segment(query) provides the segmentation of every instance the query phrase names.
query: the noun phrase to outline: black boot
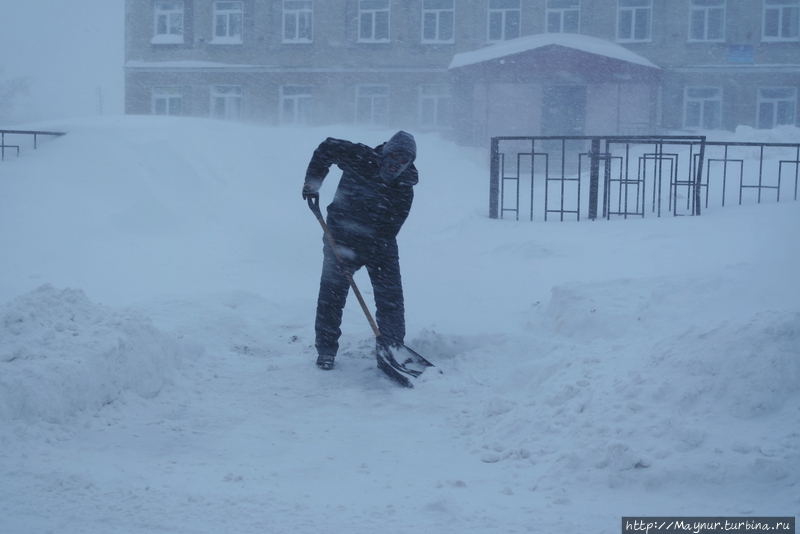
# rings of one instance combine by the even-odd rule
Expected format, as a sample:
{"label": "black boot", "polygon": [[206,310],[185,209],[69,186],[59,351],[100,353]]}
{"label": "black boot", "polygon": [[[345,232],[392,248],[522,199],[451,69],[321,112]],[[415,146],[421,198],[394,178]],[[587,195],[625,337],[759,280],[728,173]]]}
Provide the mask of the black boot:
{"label": "black boot", "polygon": [[327,370],[331,370],[334,366],[334,360],[335,356],[328,354],[320,354],[316,360],[316,364],[320,369]]}

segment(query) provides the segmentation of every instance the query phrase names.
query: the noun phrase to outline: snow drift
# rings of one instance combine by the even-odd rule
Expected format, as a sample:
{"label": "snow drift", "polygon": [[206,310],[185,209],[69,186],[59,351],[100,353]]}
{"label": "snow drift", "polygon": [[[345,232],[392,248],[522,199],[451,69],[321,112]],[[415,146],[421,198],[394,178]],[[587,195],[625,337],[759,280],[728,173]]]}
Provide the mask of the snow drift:
{"label": "snow drift", "polygon": [[117,400],[128,391],[147,399],[157,395],[181,361],[183,349],[173,337],[161,333],[148,318],[134,311],[116,311],[91,302],[81,290],[58,290],[50,285],[44,285],[36,290],[12,300],[0,310],[3,321],[0,328],[0,424],[6,428],[15,421],[69,424],[80,411],[92,413]]}

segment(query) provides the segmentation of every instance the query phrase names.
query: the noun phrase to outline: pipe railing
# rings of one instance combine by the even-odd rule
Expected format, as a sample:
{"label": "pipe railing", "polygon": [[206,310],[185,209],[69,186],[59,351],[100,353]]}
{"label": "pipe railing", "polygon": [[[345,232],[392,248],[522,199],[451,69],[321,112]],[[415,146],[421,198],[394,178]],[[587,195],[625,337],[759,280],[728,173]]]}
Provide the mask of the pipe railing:
{"label": "pipe railing", "polygon": [[22,130],[0,130],[0,161],[4,160],[5,150],[7,148],[12,149],[16,149],[17,155],[19,157],[20,145],[16,144],[6,144],[5,136],[6,134],[19,135],[32,135],[34,148],[35,150],[37,147],[37,137],[41,135],[54,136],[65,136],[65,132],[36,131]]}

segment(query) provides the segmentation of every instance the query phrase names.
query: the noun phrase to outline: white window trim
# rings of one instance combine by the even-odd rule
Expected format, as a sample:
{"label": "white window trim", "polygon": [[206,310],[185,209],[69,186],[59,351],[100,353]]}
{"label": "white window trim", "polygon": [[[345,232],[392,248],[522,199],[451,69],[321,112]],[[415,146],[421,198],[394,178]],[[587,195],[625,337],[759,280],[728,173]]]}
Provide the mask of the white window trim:
{"label": "white window trim", "polygon": [[[390,90],[388,84],[361,84],[356,86],[355,97],[356,97],[355,108],[355,124],[362,125],[371,125],[386,126],[389,118],[389,110],[390,100],[389,102]],[[359,122],[359,99],[369,97],[371,101],[370,106],[370,122]],[[384,120],[376,121],[375,114],[375,107],[374,105],[376,98],[381,98],[385,99],[386,105],[386,116]],[[385,93],[378,95],[362,95],[361,90],[367,88],[380,88],[385,89]]]}
{"label": "white window trim", "polygon": [[[309,125],[311,122],[311,107],[313,103],[313,86],[309,85],[284,85],[280,87],[279,110],[279,123],[285,125]],[[293,101],[293,120],[288,121],[284,110],[284,106],[287,101]],[[291,94],[286,94],[286,88],[308,88],[309,92],[305,93]],[[301,109],[300,103],[303,99],[308,104],[305,116],[299,116],[298,110]]]}
{"label": "white window trim", "polygon": [[[762,42],[796,42],[800,40],[800,19],[800,7],[800,3],[768,4],[763,0],[762,1]],[[796,10],[795,15],[796,19],[795,24],[798,29],[798,35],[788,37],[784,37],[780,35],[776,36],[766,36],[767,10],[779,10],[779,20],[783,22],[784,10],[786,8],[793,8]],[[779,21],[779,29],[782,25]]]}
{"label": "white window trim", "polygon": [[[487,43],[499,43],[509,39],[507,32],[507,16],[508,12],[512,12],[516,11],[519,15],[520,22],[519,35],[518,35],[510,39],[516,38],[522,35],[521,28],[522,13],[521,2],[518,3],[519,7],[515,8],[491,8],[491,0],[489,0],[487,11],[487,26],[486,30],[487,39]],[[502,36],[498,39],[491,39],[491,13],[502,13]]]}
{"label": "white window trim", "polygon": [[[546,7],[545,22],[545,29],[547,33],[573,33],[564,31],[564,13],[572,11],[578,11],[578,28],[574,33],[580,33],[581,19],[581,5],[579,0],[577,7],[561,8],[554,8]],[[559,13],[560,19],[560,28],[558,32],[549,32],[549,18],[551,13]]]}
{"label": "white window trim", "polygon": [[[441,100],[446,99],[450,100],[450,116],[451,122],[453,117],[452,108],[453,103],[452,86],[444,84],[424,84],[419,86],[419,112],[418,121],[420,128],[434,130],[449,130],[453,128],[453,124],[442,125],[440,121],[440,115],[439,111]],[[425,124],[423,117],[423,100],[430,100],[434,101],[434,114],[435,116],[433,124]],[[423,94],[426,87],[446,87],[449,94],[443,95],[428,96]]]}
{"label": "white window trim", "polygon": [[[165,86],[153,86],[151,90],[151,112],[153,115],[174,116],[184,116],[183,103],[183,87],[175,85],[169,86]],[[171,99],[176,99],[180,101],[181,105],[181,114],[173,115],[168,112],[170,108],[169,103]],[[156,101],[161,99],[166,99],[166,114],[156,114]]]}
{"label": "white window trim", "polygon": [[[421,42],[424,44],[453,44],[455,41],[455,0],[453,0],[452,8],[448,9],[443,9],[439,8],[433,9],[426,9],[424,6],[424,0],[422,1]],[[451,12],[453,16],[452,38],[448,39],[443,39],[439,38],[439,32],[441,20],[441,14],[445,12]],[[437,37],[434,39],[425,39],[425,15],[427,14],[433,13],[436,17],[436,31]]]}
{"label": "white window trim", "polygon": [[[788,125],[793,126],[797,124],[798,96],[798,92],[797,87],[785,86],[761,86],[757,88],[756,127],[760,129],[761,121],[761,105],[765,102],[771,102],[776,103],[782,101],[791,101],[793,106],[792,122]],[[766,98],[762,97],[762,90],[790,90],[794,95],[787,98]],[[772,129],[778,126],[776,118],[777,110],[777,106],[774,106],[772,116]]]}
{"label": "white window trim", "polygon": [[[359,0],[358,14],[357,43],[387,43],[391,41],[391,1],[386,1],[387,8],[371,9],[363,9],[361,6],[361,0]],[[387,33],[388,37],[379,39],[375,38],[376,28],[376,19],[375,15],[380,12],[384,12],[387,13]],[[371,38],[362,38],[361,34],[362,20],[362,16],[368,13],[372,14],[372,27]]]}
{"label": "white window trim", "polygon": [[[185,21],[184,10],[184,6],[183,2],[168,2],[156,2],[154,5],[154,19],[153,36],[150,44],[184,44],[183,28]],[[170,16],[179,13],[181,17],[181,34],[173,34],[169,32],[170,27]],[[159,16],[167,16],[167,33],[158,33]],[[165,4],[180,4],[180,10],[159,10],[158,6]]]}
{"label": "white window trim", "polygon": [[[697,6],[690,3],[688,37],[687,41],[696,43],[705,42],[711,43],[720,42],[725,42],[726,38],[727,14],[727,0],[724,0],[720,6]],[[712,39],[707,37],[708,33],[708,29],[709,12],[716,9],[720,9],[723,11],[722,30],[722,38]],[[704,11],[704,38],[698,39],[692,37],[692,24],[693,14],[697,11]]]}
{"label": "white window trim", "polygon": [[[297,0],[283,0],[282,9],[282,23],[281,27],[282,33],[282,43],[288,44],[305,43],[313,43],[314,18],[313,11],[314,11],[313,0],[308,1],[310,7],[298,9],[286,9],[286,3]],[[305,15],[308,17],[311,28],[311,38],[299,37],[299,28],[300,18]],[[286,16],[290,13],[295,15],[294,38],[286,38]]]}
{"label": "white window trim", "polygon": [[[238,85],[211,85],[210,117],[226,120],[242,120],[242,86]],[[220,117],[216,116],[215,111],[215,99],[224,97],[225,103],[225,117]],[[238,115],[231,116],[231,102],[238,99]],[[219,89],[232,90],[234,92],[222,91]]]}
{"label": "white window trim", "polygon": [[[719,103],[719,124],[714,129],[721,129],[722,125],[722,115],[723,93],[722,87],[716,86],[686,86],[684,90],[684,99],[683,122],[684,128],[694,130],[704,130],[705,114],[705,107],[701,104],[699,123],[698,125],[688,125],[687,123],[689,102],[699,102],[704,103],[708,101],[714,101]],[[717,96],[713,98],[709,97],[703,98],[689,96],[690,91],[699,89],[713,90],[717,92]]]}
{"label": "white window trim", "polygon": [[[634,7],[620,6],[618,0],[617,4],[616,23],[616,42],[625,43],[641,43],[652,42],[653,10],[653,4],[651,0],[648,8],[640,7]],[[636,19],[636,10],[646,9],[649,11],[648,30],[648,35],[645,39],[635,38]],[[624,11],[632,11],[631,36],[630,38],[623,38],[619,36],[620,28],[620,14]]]}
{"label": "white window trim", "polygon": [[[209,44],[220,45],[239,45],[243,43],[244,25],[244,3],[240,0],[220,0],[214,2],[213,6],[212,23],[212,38]],[[226,15],[226,26],[230,32],[230,15],[239,13],[242,17],[241,34],[235,35],[217,36],[217,17],[220,15]],[[225,3],[235,3],[240,5],[242,9],[234,10],[226,10],[218,9],[217,6]]]}

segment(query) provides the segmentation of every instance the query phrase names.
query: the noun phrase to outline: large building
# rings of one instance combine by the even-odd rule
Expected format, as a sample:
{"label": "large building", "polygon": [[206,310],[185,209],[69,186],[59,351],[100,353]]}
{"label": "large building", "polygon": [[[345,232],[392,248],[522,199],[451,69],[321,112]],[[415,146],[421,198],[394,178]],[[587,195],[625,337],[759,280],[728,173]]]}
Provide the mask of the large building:
{"label": "large building", "polygon": [[611,135],[650,134],[667,130],[732,129],[741,124],[761,128],[798,123],[798,91],[800,79],[800,0],[126,0],[126,113],[184,115],[279,124],[313,124],[352,123],[418,130],[439,130],[466,144],[486,144],[492,135]]}

